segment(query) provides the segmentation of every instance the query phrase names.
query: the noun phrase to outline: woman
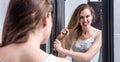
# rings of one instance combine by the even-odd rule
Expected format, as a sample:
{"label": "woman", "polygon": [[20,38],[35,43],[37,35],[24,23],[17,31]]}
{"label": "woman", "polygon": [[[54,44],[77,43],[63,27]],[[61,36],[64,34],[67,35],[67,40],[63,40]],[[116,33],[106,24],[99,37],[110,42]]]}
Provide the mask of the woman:
{"label": "woman", "polygon": [[[94,22],[95,16],[95,14],[93,8],[91,7],[87,4],[82,4],[78,6],[75,10],[68,25],[68,27],[62,30],[60,35],[62,35],[65,37],[61,40],[62,41],[60,42],[57,38],[55,42],[54,41],[54,46],[60,55],[61,54],[63,56],[69,56],[73,58],[73,61],[71,62],[98,62],[100,50],[102,42],[101,38],[102,34],[101,30],[94,28],[96,27],[91,26],[91,23]],[[62,42],[63,49],[61,46],[61,43]],[[69,50],[71,47],[72,51]]]}
{"label": "woman", "polygon": [[2,45],[0,49],[0,62],[32,62],[68,62],[68,60],[50,55],[43,51],[40,47],[41,44],[45,44],[49,37],[51,32],[52,24],[52,18],[51,16],[52,6],[48,0],[10,0],[10,4],[8,9],[6,18],[4,24],[2,36]]}

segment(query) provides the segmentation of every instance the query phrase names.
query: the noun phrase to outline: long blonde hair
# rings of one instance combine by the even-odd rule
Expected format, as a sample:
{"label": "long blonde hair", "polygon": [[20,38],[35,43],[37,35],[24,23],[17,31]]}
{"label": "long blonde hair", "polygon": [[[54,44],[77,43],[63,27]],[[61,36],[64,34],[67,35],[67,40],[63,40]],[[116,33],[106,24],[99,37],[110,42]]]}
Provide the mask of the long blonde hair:
{"label": "long blonde hair", "polygon": [[93,17],[93,22],[95,19],[95,12],[92,7],[87,4],[82,4],[78,6],[75,10],[73,14],[67,27],[70,31],[69,35],[69,39],[71,46],[70,46],[71,48],[73,44],[74,46],[74,43],[78,40],[82,33],[82,28],[80,24],[79,23],[79,19],[81,11],[83,11],[85,9],[89,9],[91,13],[91,14]]}

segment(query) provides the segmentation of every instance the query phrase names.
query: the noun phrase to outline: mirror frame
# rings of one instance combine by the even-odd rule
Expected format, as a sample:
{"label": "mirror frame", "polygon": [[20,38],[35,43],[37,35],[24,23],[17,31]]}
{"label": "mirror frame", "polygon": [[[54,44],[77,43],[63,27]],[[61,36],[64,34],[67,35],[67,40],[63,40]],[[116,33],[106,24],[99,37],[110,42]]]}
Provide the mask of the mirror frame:
{"label": "mirror frame", "polygon": [[103,1],[102,5],[103,3],[103,27],[102,25],[103,29],[103,34],[102,32],[103,37],[102,35],[103,39],[101,40],[103,40],[102,45],[102,62],[114,62],[114,35],[113,37],[114,31],[114,22],[113,15],[113,11],[114,7],[113,9],[114,5],[114,1],[112,0],[103,0],[102,3]]}

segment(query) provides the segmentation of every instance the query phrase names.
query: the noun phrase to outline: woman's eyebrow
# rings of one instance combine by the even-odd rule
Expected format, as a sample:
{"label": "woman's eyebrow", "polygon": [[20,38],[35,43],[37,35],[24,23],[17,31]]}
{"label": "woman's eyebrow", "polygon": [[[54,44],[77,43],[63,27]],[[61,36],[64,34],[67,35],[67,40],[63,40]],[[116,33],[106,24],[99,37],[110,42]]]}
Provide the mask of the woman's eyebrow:
{"label": "woman's eyebrow", "polygon": [[80,18],[84,18],[84,16],[80,16]]}
{"label": "woman's eyebrow", "polygon": [[[89,17],[91,15],[86,15],[85,17]],[[80,16],[80,18],[85,18],[83,17],[85,16]]]}

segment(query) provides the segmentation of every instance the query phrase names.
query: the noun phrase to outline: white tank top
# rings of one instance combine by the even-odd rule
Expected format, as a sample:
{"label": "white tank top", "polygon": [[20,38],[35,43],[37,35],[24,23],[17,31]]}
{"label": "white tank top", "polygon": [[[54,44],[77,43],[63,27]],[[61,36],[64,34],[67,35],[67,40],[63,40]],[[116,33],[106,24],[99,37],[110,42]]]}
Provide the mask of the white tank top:
{"label": "white tank top", "polygon": [[1,62],[3,62],[1,58],[0,61]]}
{"label": "white tank top", "polygon": [[[60,62],[60,58],[52,55],[53,54],[50,55],[41,62]],[[0,58],[0,62],[4,62],[1,60]]]}
{"label": "white tank top", "polygon": [[60,62],[60,58],[52,55],[53,54],[50,55],[41,62]]}
{"label": "white tank top", "polygon": [[[88,49],[92,44],[97,34],[97,32],[100,30],[97,29],[91,37],[85,40],[81,40],[77,41],[73,47],[72,46],[72,51],[81,52],[86,52]],[[98,62],[99,58],[100,51],[98,52],[97,53],[89,62]],[[72,59],[72,62],[81,62],[74,59]]]}

